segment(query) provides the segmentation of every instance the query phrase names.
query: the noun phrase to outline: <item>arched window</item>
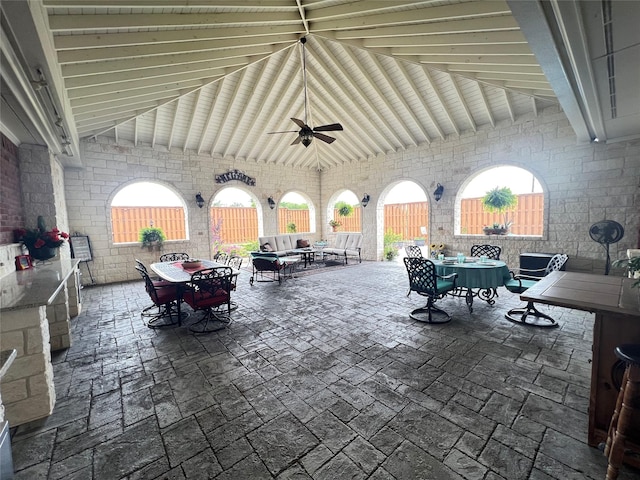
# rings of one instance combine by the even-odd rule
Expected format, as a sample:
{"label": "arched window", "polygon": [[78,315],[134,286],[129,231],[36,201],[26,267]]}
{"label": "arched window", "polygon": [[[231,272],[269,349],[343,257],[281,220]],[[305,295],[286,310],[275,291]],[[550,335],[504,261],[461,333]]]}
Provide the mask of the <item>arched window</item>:
{"label": "arched window", "polygon": [[238,250],[240,245],[256,242],[258,236],[259,224],[255,198],[244,190],[233,187],[226,187],[216,193],[213,199],[210,214],[213,248],[214,253],[220,250],[231,251]]}
{"label": "arched window", "polygon": [[[478,173],[469,179],[459,195],[459,212],[456,233],[484,235],[487,227],[503,227],[507,223],[509,235],[524,235],[539,236],[543,235],[544,215],[544,195],[541,184],[532,172],[522,168],[513,166],[497,166]],[[500,189],[507,188],[517,197],[517,205],[505,212],[489,212],[483,206],[482,198],[490,191],[496,188]]]}
{"label": "arched window", "polygon": [[278,231],[280,234],[287,233],[305,233],[312,232],[312,225],[314,225],[314,211],[308,200],[302,195],[296,192],[289,192],[282,197],[278,205]]}
{"label": "arched window", "polygon": [[161,228],[167,240],[184,240],[188,239],[186,219],[186,206],[182,199],[171,189],[159,183],[143,181],[133,183],[121,188],[113,198],[111,204],[111,218],[113,243],[126,243],[139,242],[140,230],[147,227]]}
{"label": "arched window", "polygon": [[334,231],[361,232],[361,208],[360,201],[356,195],[350,190],[345,190],[336,197],[329,215],[329,225]]}

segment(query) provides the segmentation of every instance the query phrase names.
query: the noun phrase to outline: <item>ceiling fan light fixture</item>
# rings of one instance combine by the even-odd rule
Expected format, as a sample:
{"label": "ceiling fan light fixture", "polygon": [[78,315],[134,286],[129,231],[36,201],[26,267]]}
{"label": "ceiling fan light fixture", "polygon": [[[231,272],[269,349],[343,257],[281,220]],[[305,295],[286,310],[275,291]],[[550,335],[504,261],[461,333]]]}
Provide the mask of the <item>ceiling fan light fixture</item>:
{"label": "ceiling fan light fixture", "polygon": [[308,147],[311,143],[313,138],[313,134],[309,132],[305,132],[300,134],[301,142],[305,147]]}

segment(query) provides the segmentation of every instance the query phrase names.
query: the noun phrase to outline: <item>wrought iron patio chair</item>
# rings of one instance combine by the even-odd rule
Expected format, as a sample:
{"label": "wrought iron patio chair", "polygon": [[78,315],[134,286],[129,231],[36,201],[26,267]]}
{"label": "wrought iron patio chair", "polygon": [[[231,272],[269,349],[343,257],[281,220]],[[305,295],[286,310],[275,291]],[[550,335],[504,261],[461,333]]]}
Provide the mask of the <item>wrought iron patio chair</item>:
{"label": "wrought iron patio chair", "polygon": [[174,252],[172,253],[167,253],[160,255],[160,259],[159,257],[160,262],[179,261],[185,260],[189,260],[190,258],[189,254],[188,253],[178,252]]}
{"label": "wrought iron patio chair", "polygon": [[470,257],[479,257],[485,254],[488,259],[496,260],[500,260],[501,248],[500,246],[491,245],[487,244],[479,244],[471,246]]}
{"label": "wrought iron patio chair", "polygon": [[228,262],[231,256],[227,253],[222,251],[217,251],[213,258],[213,261],[222,265],[227,265]]}
{"label": "wrought iron patio chair", "polygon": [[153,281],[148,274],[144,265],[136,265],[136,268],[145,282],[145,289],[152,301],[154,306],[158,307],[158,312],[149,316],[146,325],[150,328],[159,328],[173,326],[180,324],[181,319],[177,312],[177,302],[181,301],[181,297],[180,292],[177,286],[171,284],[167,285],[160,282]]}
{"label": "wrought iron patio chair", "polygon": [[[410,288],[409,295],[412,291],[428,298],[427,305],[421,308],[415,309],[409,313],[410,318],[418,321],[430,323],[446,323],[451,320],[451,316],[446,312],[435,306],[435,302],[443,297],[449,292],[456,288],[456,284],[457,272],[443,277],[436,274],[435,264],[431,260],[421,257],[404,257],[404,262],[408,273]],[[443,318],[434,319],[434,313]]]}
{"label": "wrought iron patio chair", "polygon": [[292,274],[293,272],[293,265],[290,265],[280,259],[276,253],[264,252],[251,252],[252,272],[250,279],[250,285],[252,285],[256,282],[271,282],[276,281],[281,284],[287,273]]}
{"label": "wrought iron patio chair", "polygon": [[[142,270],[149,275],[152,281],[156,287],[173,286],[170,282],[156,278],[152,278],[143,262],[138,259],[135,259],[136,267],[138,271]],[[143,308],[140,314],[144,317],[152,317],[157,314],[152,311],[156,308],[158,312],[162,309],[153,303],[148,306]]]}
{"label": "wrought iron patio chair", "polygon": [[[534,285],[542,278],[552,272],[561,270],[569,258],[567,254],[556,254],[550,260],[545,269],[524,269],[520,268],[517,272],[511,271],[512,278],[505,283],[505,287],[512,293],[521,294]],[[505,315],[505,318],[513,322],[531,326],[544,327],[558,327],[558,323],[550,316],[536,309],[533,301],[528,301],[525,307],[521,307],[509,310]],[[536,272],[538,274],[543,273],[543,277],[535,276]]]}
{"label": "wrought iron patio chair", "polygon": [[409,246],[405,246],[406,257],[423,257],[422,251],[420,247],[421,246],[413,245],[407,245]]}
{"label": "wrought iron patio chair", "polygon": [[[220,330],[226,327],[231,322],[231,284],[233,273],[231,267],[215,267],[197,271],[192,274],[183,300],[195,310],[204,311],[203,317],[188,328],[192,333],[208,333]],[[218,307],[227,307],[222,309]]]}

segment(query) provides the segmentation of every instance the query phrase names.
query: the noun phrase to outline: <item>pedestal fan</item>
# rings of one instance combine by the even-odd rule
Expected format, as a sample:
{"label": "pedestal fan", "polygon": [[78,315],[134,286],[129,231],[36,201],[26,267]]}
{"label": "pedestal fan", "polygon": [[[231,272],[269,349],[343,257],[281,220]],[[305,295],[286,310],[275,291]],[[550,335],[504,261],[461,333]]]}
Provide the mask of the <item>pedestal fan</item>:
{"label": "pedestal fan", "polygon": [[606,252],[605,276],[609,274],[611,263],[609,249],[610,244],[616,243],[622,239],[624,235],[624,229],[622,225],[617,222],[610,220],[605,220],[595,223],[590,227],[589,232],[591,239],[601,244]]}

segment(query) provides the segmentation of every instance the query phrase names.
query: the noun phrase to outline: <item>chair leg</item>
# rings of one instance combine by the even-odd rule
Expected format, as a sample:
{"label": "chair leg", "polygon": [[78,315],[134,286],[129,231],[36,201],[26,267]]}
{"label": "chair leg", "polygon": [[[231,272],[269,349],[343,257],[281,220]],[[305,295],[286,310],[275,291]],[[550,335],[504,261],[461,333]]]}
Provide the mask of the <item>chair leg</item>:
{"label": "chair leg", "polygon": [[211,308],[204,310],[204,314],[202,318],[193,324],[189,326],[189,331],[195,334],[203,334],[215,332],[224,329],[231,321],[230,312],[231,314],[231,308],[230,304],[226,304],[227,308],[227,312],[216,312],[214,308]]}
{"label": "chair leg", "polygon": [[[536,309],[533,302],[528,302],[525,308],[517,308],[509,310],[505,315],[505,318],[515,323],[544,328],[552,328],[560,326],[552,317]],[[528,317],[530,320],[526,321]]]}
{"label": "chair leg", "polygon": [[179,324],[179,319],[175,304],[173,302],[160,306],[158,306],[159,310],[157,314],[150,316],[146,323],[147,327],[152,328],[159,328],[170,327],[175,326]]}
{"label": "chair leg", "polygon": [[[426,323],[435,324],[441,324],[451,322],[451,317],[448,313],[434,305],[434,300],[430,297],[427,304],[425,307],[416,309],[410,312],[409,316],[414,320]],[[435,313],[438,317],[433,317]]]}

